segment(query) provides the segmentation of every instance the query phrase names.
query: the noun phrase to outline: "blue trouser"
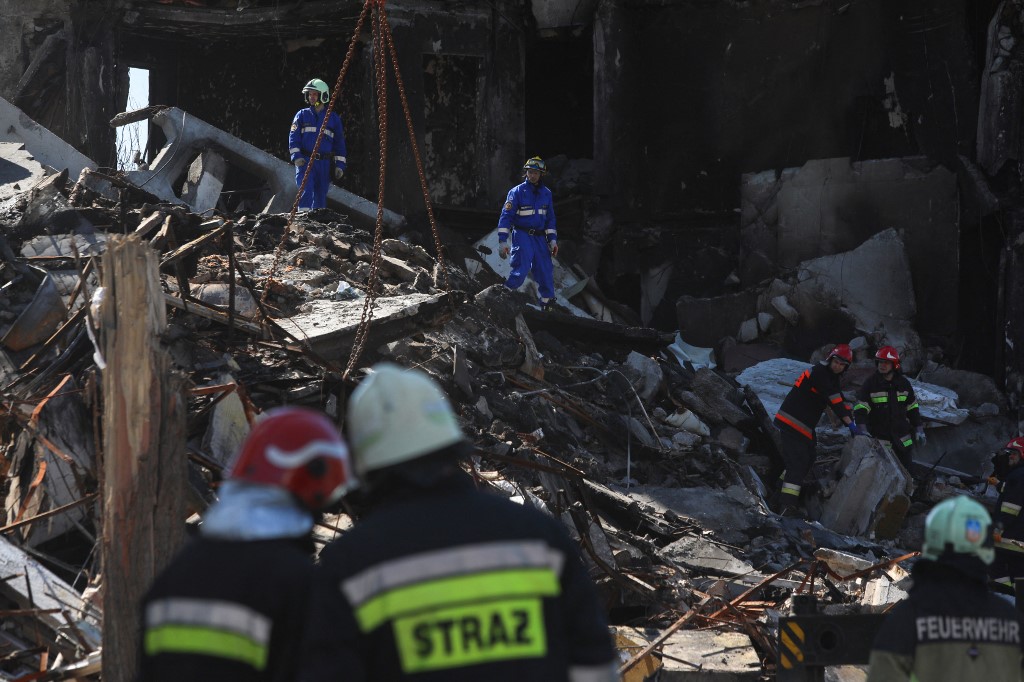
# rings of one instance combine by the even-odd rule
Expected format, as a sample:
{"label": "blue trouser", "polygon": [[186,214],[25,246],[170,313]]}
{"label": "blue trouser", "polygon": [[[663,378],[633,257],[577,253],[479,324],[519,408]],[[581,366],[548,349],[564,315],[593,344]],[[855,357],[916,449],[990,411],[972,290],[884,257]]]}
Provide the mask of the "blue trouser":
{"label": "blue trouser", "polygon": [[543,234],[533,235],[518,229],[513,229],[511,236],[510,260],[511,271],[504,285],[514,290],[519,288],[525,280],[527,273],[531,273],[534,280],[537,284],[541,304],[545,305],[554,297],[553,280],[553,268],[547,240]]}
{"label": "blue trouser", "polygon": [[[306,187],[300,199],[299,208],[309,209],[326,207],[327,193],[330,186],[331,169],[332,163],[328,158],[309,162],[313,164]],[[306,170],[305,166],[296,168],[296,186],[300,187]]]}

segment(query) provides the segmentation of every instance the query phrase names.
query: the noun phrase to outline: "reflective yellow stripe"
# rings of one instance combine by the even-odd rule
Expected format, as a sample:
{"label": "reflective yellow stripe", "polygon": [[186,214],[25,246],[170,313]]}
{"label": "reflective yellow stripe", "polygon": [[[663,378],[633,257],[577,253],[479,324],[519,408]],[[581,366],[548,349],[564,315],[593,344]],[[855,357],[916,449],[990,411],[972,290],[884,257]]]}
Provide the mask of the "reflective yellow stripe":
{"label": "reflective yellow stripe", "polygon": [[797,496],[799,496],[801,489],[800,485],[788,483],[784,483],[781,488],[780,492],[783,494],[787,494]]}
{"label": "reflective yellow stripe", "polygon": [[854,411],[861,410],[866,411],[870,413],[871,409],[869,405],[863,402],[857,402],[854,407]]}
{"label": "reflective yellow stripe", "polygon": [[880,396],[872,395],[870,400],[875,403],[879,403],[879,404],[888,402],[888,396],[884,395]]}
{"label": "reflective yellow stripe", "polygon": [[919,409],[919,405],[916,401],[910,405],[905,409],[908,411],[914,409]]}
{"label": "reflective yellow stripe", "polygon": [[446,669],[504,660],[543,657],[547,652],[542,603],[539,598],[508,600],[443,609],[399,618],[394,622],[394,633],[403,672],[410,673]]}
{"label": "reflective yellow stripe", "polygon": [[247,664],[258,670],[263,670],[266,666],[268,651],[267,647],[241,635],[208,628],[169,625],[147,630],[145,636],[145,648],[147,655],[155,655],[163,653],[178,654],[194,654],[205,655],[232,660]]}
{"label": "reflective yellow stripe", "polygon": [[394,589],[380,594],[355,609],[356,618],[362,632],[369,632],[390,620],[420,611],[450,607],[471,602],[526,597],[556,596],[561,592],[557,574],[548,568],[536,568],[498,571],[433,580]]}
{"label": "reflective yellow stripe", "polygon": [[1002,541],[995,543],[995,546],[1001,549],[1008,551],[1020,553],[1024,553],[1024,547],[1021,547],[1015,544],[1012,544]]}
{"label": "reflective yellow stripe", "polygon": [[1001,505],[1000,510],[1002,513],[1006,513],[1015,516],[1019,516],[1022,506],[1018,505],[1007,502],[1004,501]]}
{"label": "reflective yellow stripe", "polygon": [[912,438],[907,437],[901,441],[901,444],[905,447],[910,447],[914,444]]}

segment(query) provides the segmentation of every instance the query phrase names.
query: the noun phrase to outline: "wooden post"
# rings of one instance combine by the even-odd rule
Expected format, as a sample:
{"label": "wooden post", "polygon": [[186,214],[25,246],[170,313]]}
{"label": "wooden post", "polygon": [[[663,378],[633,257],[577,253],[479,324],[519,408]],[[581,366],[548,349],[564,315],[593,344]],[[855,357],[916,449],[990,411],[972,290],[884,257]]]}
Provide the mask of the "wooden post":
{"label": "wooden post", "polygon": [[157,254],[137,237],[110,237],[102,262],[105,299],[98,321],[100,342],[106,366],[103,372],[103,517],[102,554],[104,623],[102,663],[104,681],[130,681],[135,674],[139,631],[139,601],[157,573],[173,555],[184,539],[184,495],[186,476],[184,379],[173,371],[169,355],[161,346],[161,335],[166,327],[165,301],[159,280]]}

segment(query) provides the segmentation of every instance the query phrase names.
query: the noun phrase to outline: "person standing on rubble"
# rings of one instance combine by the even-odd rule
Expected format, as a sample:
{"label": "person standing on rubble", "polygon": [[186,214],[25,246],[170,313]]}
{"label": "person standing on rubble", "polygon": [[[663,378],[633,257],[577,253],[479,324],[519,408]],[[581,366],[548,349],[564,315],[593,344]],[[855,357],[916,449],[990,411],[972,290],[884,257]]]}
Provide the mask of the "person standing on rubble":
{"label": "person standing on rubble", "polygon": [[998,482],[999,493],[995,528],[995,560],[990,571],[993,581],[1002,592],[1014,593],[1014,580],[1024,577],[1024,517],[1021,513],[1024,503],[1024,437],[1017,437],[1008,442],[992,459],[995,468],[994,475]]}
{"label": "person standing on rubble", "polygon": [[910,472],[912,461],[912,451],[915,441],[922,446],[927,442],[915,392],[910,382],[902,373],[899,355],[894,346],[882,346],[875,354],[877,372],[867,379],[858,391],[856,396],[858,401],[854,407],[855,418],[863,433],[889,442],[902,465]]}
{"label": "person standing on rubble", "polygon": [[478,489],[459,464],[472,450],[442,389],[424,373],[381,362],[351,394],[346,421],[364,509],[352,529],[323,549],[315,588],[314,611],[299,678],[302,682],[380,680],[523,682],[527,680],[572,680],[601,682],[617,680],[616,659],[604,615],[580,557],[561,524],[549,515]]}
{"label": "person standing on rubble", "polygon": [[503,259],[510,257],[511,270],[504,285],[512,290],[519,289],[529,272],[538,286],[539,303],[542,310],[547,311],[554,296],[552,257],[558,254],[557,234],[552,192],[541,182],[541,178],[547,171],[545,161],[535,156],[526,161],[523,167],[525,181],[514,187],[509,191],[498,222],[499,256]]}
{"label": "person standing on rubble", "polygon": [[307,83],[301,91],[309,107],[298,110],[291,125],[288,144],[291,161],[295,167],[296,186],[300,187],[306,171],[305,165],[310,161],[318,135],[326,116],[327,123],[321,143],[309,174],[309,178],[299,202],[299,209],[325,208],[332,175],[335,180],[341,180],[347,165],[345,137],[340,117],[334,111],[327,118],[328,104],[330,96],[329,89],[325,81],[315,78]]}
{"label": "person standing on rubble", "polygon": [[912,568],[913,583],[907,599],[895,606],[876,636],[870,656],[867,682],[951,681],[962,682],[986,682],[1022,680],[1021,614],[1011,603],[988,591],[986,584],[986,567],[994,558],[991,518],[983,506],[969,497],[960,496],[942,501],[932,509],[926,519],[922,558]]}
{"label": "person standing on rubble", "polygon": [[824,361],[803,372],[798,378],[784,400],[773,421],[780,431],[783,461],[785,468],[780,489],[772,496],[771,507],[778,514],[789,514],[799,509],[799,501],[804,479],[816,459],[816,439],[815,428],[826,408],[831,408],[848,428],[853,436],[862,434],[841,391],[840,379],[852,362],[853,356],[851,348],[846,344],[839,344],[832,349]]}
{"label": "person standing on rubble", "polygon": [[308,409],[289,407],[268,411],[246,438],[215,503],[205,513],[197,538],[187,544],[154,581],[141,603],[141,636],[137,682],[171,682],[213,680],[240,682],[285,682],[294,679],[300,644],[308,618],[310,590],[314,569],[311,536],[315,512],[335,502],[353,481],[347,446],[326,416]]}

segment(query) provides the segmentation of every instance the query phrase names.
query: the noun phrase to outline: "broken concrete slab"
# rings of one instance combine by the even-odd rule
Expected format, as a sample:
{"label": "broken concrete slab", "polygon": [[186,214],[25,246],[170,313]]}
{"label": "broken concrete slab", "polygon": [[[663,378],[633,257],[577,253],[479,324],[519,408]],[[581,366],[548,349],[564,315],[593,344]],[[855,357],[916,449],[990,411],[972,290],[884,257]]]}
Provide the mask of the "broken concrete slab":
{"label": "broken concrete slab", "polygon": [[661,550],[662,554],[668,559],[705,575],[729,576],[742,575],[754,572],[754,567],[748,563],[739,559],[721,547],[703,538],[688,536],[668,545]]}
{"label": "broken concrete slab", "polygon": [[24,112],[7,100],[0,97],[0,142],[21,144],[36,162],[43,164],[56,172],[67,170],[69,176],[76,179],[84,168],[97,169],[97,164],[59,137],[31,119]]}
{"label": "broken concrete slab", "polygon": [[642,504],[650,505],[653,509],[662,514],[670,510],[677,515],[694,519],[702,528],[713,531],[715,538],[728,543],[744,543],[750,541],[749,533],[766,523],[764,515],[757,511],[757,501],[747,491],[736,486],[723,490],[702,487],[688,488],[672,488],[652,486],[636,486],[626,490],[617,490]]}
{"label": "broken concrete slab", "polygon": [[866,437],[856,437],[847,442],[834,473],[839,479],[824,501],[820,522],[825,526],[837,532],[855,536],[870,535],[884,539],[890,539],[896,536],[910,505],[909,497],[913,490],[913,482],[909,473],[900,464],[890,449],[882,445],[881,441]]}
{"label": "broken concrete slab", "polygon": [[[825,255],[849,251],[878,232],[894,226],[903,229],[922,332],[946,335],[954,332],[958,313],[947,301],[956,300],[958,285],[958,251],[946,245],[959,243],[957,179],[955,173],[922,157],[852,162],[847,158],[810,160],[801,167],[743,175],[741,183],[741,273],[751,270],[759,278],[764,274],[757,268],[745,268],[745,262],[759,255],[772,263],[777,271],[795,268],[803,261]],[[754,285],[759,279],[744,279],[745,284]]]}
{"label": "broken concrete slab", "polygon": [[190,206],[195,213],[202,214],[209,212],[216,208],[227,176],[227,164],[224,158],[212,149],[204,149],[189,167],[185,183],[181,195],[181,199]]}
{"label": "broken concrete slab", "polygon": [[900,349],[901,360],[906,372],[914,372],[921,367],[923,359],[920,339],[912,325],[917,311],[913,283],[902,239],[894,229],[888,229],[874,236],[852,251],[821,257],[801,263],[798,276],[799,281],[791,294],[790,301],[804,319],[814,317],[813,311],[823,306],[845,311],[851,316],[858,330],[876,336],[879,345],[893,345]]}
{"label": "broken concrete slab", "polygon": [[[167,201],[180,204],[186,203],[170,184],[185,173],[186,168],[205,150],[215,145],[228,163],[268,182],[263,198],[262,210],[266,213],[288,213],[292,207],[297,191],[292,165],[267,153],[260,149],[175,107],[160,107],[151,115],[150,121],[162,130],[167,143],[156,153],[149,169],[125,172],[126,177],[134,184]],[[331,185],[327,197],[328,207],[346,211],[362,228],[376,225],[377,205],[337,186]],[[384,208],[383,221],[387,229],[398,230],[405,222],[404,217]]]}
{"label": "broken concrete slab", "polygon": [[757,310],[758,292],[751,290],[709,298],[697,298],[685,295],[679,298],[676,304],[676,309],[680,336],[686,343],[701,347],[715,347],[722,338],[734,336],[744,321],[756,316]]}
{"label": "broken concrete slab", "polygon": [[19,142],[0,142],[0,202],[11,198],[27,190],[46,176],[47,172],[45,167],[35,160],[26,149],[24,144]]}
{"label": "broken concrete slab", "polygon": [[[214,461],[226,467],[239,449],[250,429],[245,407],[236,390],[225,390],[225,394],[213,407],[207,429],[202,440],[203,451],[209,454]],[[235,381],[230,374],[222,374],[217,377],[215,385],[234,385]]]}
{"label": "broken concrete slab", "polygon": [[663,667],[658,679],[664,682],[737,682],[760,679],[761,666],[760,660],[749,636],[738,632],[729,632],[684,630],[673,633],[664,643],[662,651],[665,655]]}
{"label": "broken concrete slab", "polygon": [[[337,301],[315,300],[307,304],[305,311],[291,317],[276,320],[279,326],[297,339],[305,342],[316,353],[327,359],[339,360],[347,356],[361,319],[364,306],[364,301]],[[448,293],[436,295],[420,294],[376,298],[368,346],[373,347],[402,336],[437,324],[451,314],[453,295]]]}

